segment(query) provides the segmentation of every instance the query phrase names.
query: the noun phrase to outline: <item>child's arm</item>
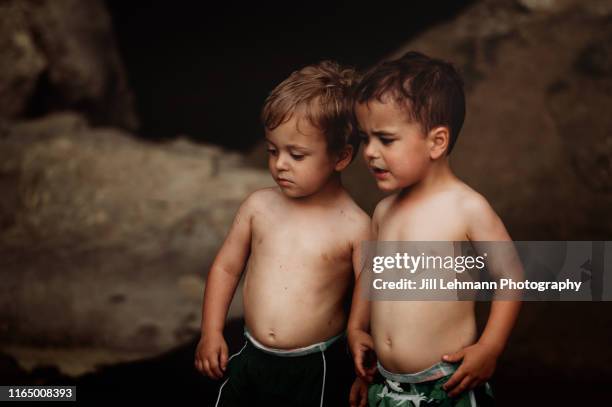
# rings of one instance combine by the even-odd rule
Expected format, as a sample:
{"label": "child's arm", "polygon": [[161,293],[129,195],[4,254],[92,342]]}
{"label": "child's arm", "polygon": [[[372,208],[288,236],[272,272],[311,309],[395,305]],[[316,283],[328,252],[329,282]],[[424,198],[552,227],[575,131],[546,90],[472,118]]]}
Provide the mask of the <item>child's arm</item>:
{"label": "child's arm", "polygon": [[[492,376],[498,359],[504,348],[516,320],[521,305],[521,301],[492,301],[489,317],[482,335],[476,343],[450,355],[444,355],[443,360],[449,362],[457,362],[462,361],[461,365],[444,386],[450,397],[454,397],[483,383]],[[500,219],[486,201],[481,197],[468,205],[467,211],[468,227],[468,238],[472,241],[512,241]]]}
{"label": "child's arm", "polygon": [[371,381],[374,371],[375,366],[371,366],[371,361],[365,359],[373,359],[368,355],[373,355],[373,351],[374,347],[372,339],[369,333],[369,302],[361,292],[362,281],[356,281],[355,286],[349,319],[347,327],[347,336],[350,350],[353,356],[355,367],[358,375],[367,381]]}
{"label": "child's arm", "polygon": [[205,289],[202,313],[201,338],[196,350],[195,363],[196,368],[201,372],[212,378],[218,379],[222,377],[227,365],[228,353],[228,348],[223,336],[223,330],[228,309],[250,251],[251,234],[252,196],[240,207],[229,232],[210,269]]}
{"label": "child's arm", "polygon": [[374,374],[375,366],[372,362],[374,353],[373,348],[373,342],[369,332],[370,305],[363,292],[363,282],[360,278],[367,278],[367,276],[361,277],[362,266],[362,242],[375,239],[377,228],[373,220],[371,230],[369,227],[362,233],[360,237],[353,242],[353,268],[355,272],[355,285],[353,293],[350,315],[347,326],[347,337],[349,345],[354,361],[356,370],[358,375],[369,382]]}

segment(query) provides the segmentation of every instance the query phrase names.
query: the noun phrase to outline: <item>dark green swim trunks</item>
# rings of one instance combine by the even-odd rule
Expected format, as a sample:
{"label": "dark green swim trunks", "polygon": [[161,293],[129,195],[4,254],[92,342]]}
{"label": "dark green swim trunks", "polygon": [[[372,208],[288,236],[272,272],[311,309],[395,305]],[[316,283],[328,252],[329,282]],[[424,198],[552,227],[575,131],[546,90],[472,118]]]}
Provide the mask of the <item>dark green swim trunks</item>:
{"label": "dark green swim trunks", "polygon": [[340,335],[327,341],[304,348],[288,351],[272,349],[262,346],[245,332],[247,339],[243,348],[230,358],[225,378],[221,385],[215,406],[221,407],[248,406],[280,406],[313,407],[327,406],[332,407],[347,406],[352,382],[354,378],[352,363],[344,335]]}
{"label": "dark green swim trunks", "polygon": [[454,398],[450,398],[442,387],[450,378],[456,369],[457,365],[441,362],[421,372],[410,374],[399,374],[388,372],[379,363],[378,368],[380,374],[368,388],[368,403],[370,407],[475,407],[494,406],[492,391],[488,383],[466,392]]}

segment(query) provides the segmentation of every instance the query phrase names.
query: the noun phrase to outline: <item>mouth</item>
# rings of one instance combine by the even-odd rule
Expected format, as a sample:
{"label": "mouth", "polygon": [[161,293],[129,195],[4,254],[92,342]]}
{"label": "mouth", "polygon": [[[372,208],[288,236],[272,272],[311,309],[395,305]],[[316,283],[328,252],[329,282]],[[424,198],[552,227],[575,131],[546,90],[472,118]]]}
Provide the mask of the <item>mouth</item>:
{"label": "mouth", "polygon": [[283,186],[289,186],[295,184],[291,181],[283,178],[277,178],[276,182],[277,182],[278,185]]}
{"label": "mouth", "polygon": [[389,175],[389,171],[387,170],[376,166],[370,165],[370,169],[374,175],[375,177],[379,179],[384,178]]}

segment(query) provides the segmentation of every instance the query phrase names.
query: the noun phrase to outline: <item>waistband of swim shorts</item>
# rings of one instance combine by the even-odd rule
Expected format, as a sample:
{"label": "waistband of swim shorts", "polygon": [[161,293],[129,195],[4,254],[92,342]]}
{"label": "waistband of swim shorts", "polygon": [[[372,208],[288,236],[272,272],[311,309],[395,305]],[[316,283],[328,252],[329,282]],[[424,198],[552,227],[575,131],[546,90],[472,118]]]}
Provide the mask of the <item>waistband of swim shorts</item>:
{"label": "waistband of swim shorts", "polygon": [[291,357],[302,356],[318,352],[323,352],[333,344],[344,336],[344,332],[325,341],[313,344],[305,347],[287,350],[283,349],[270,348],[262,344],[252,337],[245,327],[244,333],[245,337],[257,348],[263,352],[278,356]]}
{"label": "waistband of swim shorts", "polygon": [[377,361],[377,367],[382,376],[389,380],[401,383],[419,383],[427,381],[435,380],[453,373],[457,370],[457,366],[446,362],[440,362],[422,371],[408,374],[406,373],[393,373],[388,371]]}

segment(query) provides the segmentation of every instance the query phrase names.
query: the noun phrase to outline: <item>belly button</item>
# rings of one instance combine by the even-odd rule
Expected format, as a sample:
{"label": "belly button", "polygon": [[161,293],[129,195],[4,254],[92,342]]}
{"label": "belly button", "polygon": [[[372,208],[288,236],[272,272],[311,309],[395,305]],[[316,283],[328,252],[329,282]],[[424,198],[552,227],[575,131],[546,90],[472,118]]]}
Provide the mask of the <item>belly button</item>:
{"label": "belly button", "polygon": [[385,341],[386,345],[390,347],[392,346],[392,342],[390,338],[387,338]]}

